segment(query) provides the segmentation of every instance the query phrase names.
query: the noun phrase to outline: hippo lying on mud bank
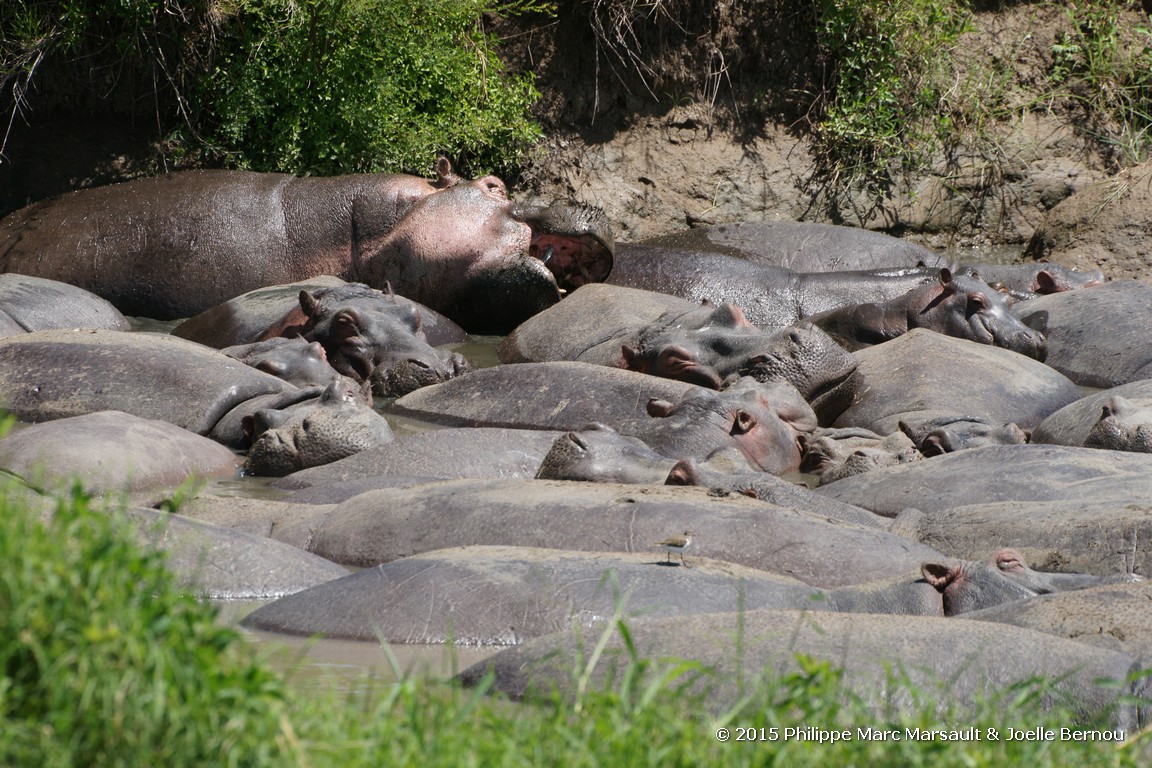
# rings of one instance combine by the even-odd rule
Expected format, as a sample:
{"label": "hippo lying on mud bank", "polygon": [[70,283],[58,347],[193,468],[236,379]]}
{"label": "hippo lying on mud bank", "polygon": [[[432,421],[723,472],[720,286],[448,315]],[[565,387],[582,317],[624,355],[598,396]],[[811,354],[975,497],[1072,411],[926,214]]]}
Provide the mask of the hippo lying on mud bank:
{"label": "hippo lying on mud bank", "polygon": [[603,279],[611,269],[613,238],[603,215],[595,209],[558,205],[547,208],[511,203],[501,180],[491,176],[471,181],[460,178],[442,161],[436,181],[401,175],[370,174],[319,178],[219,170],[180,172],[70,193],[28,206],[0,220],[0,270],[48,278],[83,287],[105,298],[127,314],[164,319],[186,317],[254,289],[328,274],[382,288],[389,283],[397,293],[441,311],[474,332],[502,332],[559,300],[560,290]]}

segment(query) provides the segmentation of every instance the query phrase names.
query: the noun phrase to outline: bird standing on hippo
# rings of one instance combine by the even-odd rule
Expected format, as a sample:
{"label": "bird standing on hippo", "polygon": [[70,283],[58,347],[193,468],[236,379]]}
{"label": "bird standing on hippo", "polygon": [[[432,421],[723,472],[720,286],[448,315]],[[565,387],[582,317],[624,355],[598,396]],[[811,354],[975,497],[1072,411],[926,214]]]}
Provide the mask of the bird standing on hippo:
{"label": "bird standing on hippo", "polygon": [[561,291],[606,278],[613,261],[613,238],[600,210],[557,204],[545,208],[510,202],[503,182],[492,176],[464,181],[441,159],[435,181],[407,175],[362,174],[323,178],[297,178],[290,175],[219,170],[179,172],[66,194],[25,207],[0,221],[0,271],[48,278],[83,287],[109,300],[125,314],[167,319],[190,316],[252,289],[328,275],[384,288],[386,282],[398,293],[443,313],[473,332],[501,333],[560,300]]}

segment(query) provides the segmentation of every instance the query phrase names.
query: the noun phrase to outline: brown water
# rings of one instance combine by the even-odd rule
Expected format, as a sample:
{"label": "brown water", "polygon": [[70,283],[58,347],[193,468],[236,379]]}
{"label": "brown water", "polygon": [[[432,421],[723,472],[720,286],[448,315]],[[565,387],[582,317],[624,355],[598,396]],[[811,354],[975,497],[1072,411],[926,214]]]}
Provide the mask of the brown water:
{"label": "brown water", "polygon": [[312,638],[248,629],[237,624],[243,617],[260,606],[265,601],[229,601],[217,603],[222,623],[235,627],[268,665],[283,674],[290,684],[303,690],[319,690],[347,693],[364,690],[365,686],[388,685],[403,677],[416,676],[435,681],[443,681],[498,652],[502,647],[457,647],[445,645],[408,645],[333,639]]}

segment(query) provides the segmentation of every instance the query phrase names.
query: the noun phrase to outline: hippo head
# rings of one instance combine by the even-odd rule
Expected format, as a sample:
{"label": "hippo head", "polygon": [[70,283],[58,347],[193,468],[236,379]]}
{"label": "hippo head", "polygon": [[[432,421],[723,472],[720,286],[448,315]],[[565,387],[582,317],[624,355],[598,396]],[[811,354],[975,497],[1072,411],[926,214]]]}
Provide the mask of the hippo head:
{"label": "hippo head", "polygon": [[220,350],[225,354],[259,370],[285,380],[299,387],[325,386],[341,375],[328,362],[327,355],[322,344],[299,337],[285,338],[280,336],[253,343],[228,347]]}
{"label": "hippo head", "polygon": [[672,458],[705,458],[727,448],[737,448],[753,468],[777,474],[796,469],[800,461],[799,435],[816,429],[816,416],[794,388],[784,383],[765,385],[745,376],[721,392],[698,390],[678,403],[653,398],[647,405],[647,412],[653,418],[632,432],[659,453]]}
{"label": "hippo head", "polygon": [[717,307],[707,303],[688,312],[669,310],[639,332],[636,343],[621,345],[621,367],[634,371],[695,384],[711,389],[720,389],[726,377],[739,375],[739,371],[755,364],[754,360],[762,353],[761,347],[767,338],[764,333],[747,321],[742,310],[734,305],[727,304]]}
{"label": "hippo head", "polygon": [[1110,576],[1039,572],[1028,567],[1019,552],[1010,548],[1004,548],[995,553],[988,561],[957,561],[950,563],[924,563],[921,570],[924,579],[939,590],[943,597],[945,615],[950,616],[990,607],[1014,600],[1053,592],[1079,589],[1102,584],[1142,580],[1141,577],[1125,574]]}
{"label": "hippo head", "polygon": [[637,483],[661,483],[675,461],[655,452],[638,438],[621,435],[612,428],[602,424],[591,424],[578,431],[569,432],[556,439],[536,475],[536,479],[555,479],[600,482]]}
{"label": "hippo head", "polygon": [[493,176],[472,181],[458,183],[423,197],[408,209],[398,223],[384,237],[360,245],[353,257],[356,273],[367,283],[379,288],[388,280],[398,293],[444,314],[471,332],[505,334],[527,318],[557,303],[564,292],[588,282],[604,281],[612,267],[614,238],[605,216],[597,209],[559,204],[543,207],[511,203],[501,182]]}
{"label": "hippo head", "polygon": [[979,416],[950,416],[934,418],[920,422],[898,421],[898,429],[910,439],[926,458],[965,449],[996,445],[1015,445],[1029,442],[1030,432],[1013,423],[996,425]]}
{"label": "hippo head", "polygon": [[813,409],[822,425],[829,425],[853,403],[862,379],[857,372],[857,361],[852,355],[821,329],[809,323],[801,322],[774,335],[759,355],[751,357],[738,372],[762,382],[787,382],[796,388]]}
{"label": "hippo head", "polygon": [[909,327],[922,327],[959,338],[1008,349],[1043,362],[1047,354],[1047,341],[1041,333],[1027,326],[1011,312],[1011,298],[974,278],[953,274],[948,268],[940,270],[939,285],[912,291],[921,298],[910,300],[908,304]]}
{"label": "hippo head", "polygon": [[245,473],[262,476],[282,476],[295,471],[332,462],[361,451],[391,442],[393,434],[386,420],[371,408],[357,388],[342,381],[335,381],[323,390],[319,398],[302,402],[284,409],[262,409],[245,418],[244,427],[251,437],[252,445],[244,466]]}
{"label": "hippo head", "polygon": [[1085,447],[1148,453],[1152,453],[1152,408],[1130,400],[1119,395],[1114,395],[1102,406],[1100,419],[1093,427],[1084,441]]}
{"label": "hippo head", "polygon": [[[357,381],[369,381],[375,394],[382,397],[399,397],[421,387],[439,383],[471,369],[471,364],[458,353],[441,350],[430,346],[425,339],[419,310],[363,286],[351,285],[328,291],[310,292],[302,289],[299,297],[301,308],[309,320],[302,329],[305,339],[322,343],[331,365],[335,370]],[[350,289],[366,291],[365,295],[349,294]]]}

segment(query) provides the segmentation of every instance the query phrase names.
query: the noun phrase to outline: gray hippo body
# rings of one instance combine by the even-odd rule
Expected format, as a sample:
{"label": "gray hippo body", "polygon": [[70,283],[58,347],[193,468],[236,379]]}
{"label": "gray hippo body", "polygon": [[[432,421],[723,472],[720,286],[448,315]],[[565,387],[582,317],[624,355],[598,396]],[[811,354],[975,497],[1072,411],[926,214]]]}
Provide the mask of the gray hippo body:
{"label": "gray hippo body", "polygon": [[59,281],[12,273],[0,274],[0,313],[8,317],[25,332],[65,328],[95,328],[113,330],[128,330],[130,325],[126,318],[109,302],[90,292]]}
{"label": "gray hippo body", "polygon": [[142,418],[118,411],[101,411],[28,426],[0,440],[0,468],[18,476],[33,486],[64,491],[72,481],[79,479],[88,491],[121,493],[176,486],[191,478],[229,477],[235,475],[240,460],[232,451],[216,442],[164,421]]}
{"label": "gray hippo body", "polygon": [[[38,422],[108,410],[124,411],[143,418],[168,422],[236,449],[248,448],[251,436],[250,424],[246,430],[244,420],[262,409],[299,406],[322,395],[321,387],[299,388],[199,344],[166,335],[95,330],[75,331],[56,330],[32,333],[0,339],[0,406],[23,421]],[[335,414],[331,408],[316,408],[313,401],[311,415],[317,428],[311,438],[328,443],[322,451],[314,441],[309,453],[320,454],[334,450],[349,433],[329,421]],[[367,402],[362,402],[359,409],[371,410]]]}
{"label": "gray hippo body", "polygon": [[1152,379],[1142,379],[1085,396],[1050,415],[1033,431],[1032,441],[1038,443],[1093,447],[1114,450],[1152,452]]}
{"label": "gray hippo body", "polygon": [[1046,363],[1079,385],[1106,388],[1152,377],[1152,346],[1147,343],[1148,330],[1152,325],[1152,286],[1136,280],[1122,280],[1086,289],[1040,297],[1017,305],[1013,310],[1025,324],[1045,334],[1048,340],[1049,353]]}
{"label": "gray hippo body", "polygon": [[717,450],[736,447],[754,467],[779,473],[799,466],[798,435],[816,428],[816,416],[796,390],[788,384],[763,385],[746,376],[721,393],[649,375],[583,363],[554,362],[515,364],[480,370],[439,385],[424,388],[397,400],[388,410],[399,415],[458,426],[479,426],[571,430],[598,422],[639,438],[666,457],[703,459]]}
{"label": "gray hippo body", "polygon": [[[1020,692],[1014,685],[1036,677],[1054,681],[1042,693],[1046,705],[1066,704],[1089,721],[1110,715],[1111,725],[1131,733],[1143,726],[1145,714],[1137,701],[1149,696],[1148,677],[1133,657],[1030,630],[954,618],[776,610],[752,611],[684,617],[635,619],[629,622],[627,642],[613,632],[591,673],[591,685],[602,685],[608,679],[620,680],[631,659],[696,659],[704,669],[715,670],[693,686],[705,696],[702,703],[711,710],[727,713],[748,694],[748,689],[767,669],[770,675],[811,674],[797,659],[798,654],[843,670],[842,684],[874,710],[878,723],[924,711],[909,691],[938,704],[939,714],[929,722],[950,722],[980,701],[1005,699],[1005,707]],[[540,638],[501,652],[466,670],[459,677],[466,685],[476,685],[494,675],[493,688],[517,699],[536,694],[547,696],[557,688],[566,696],[575,695],[571,661],[591,639],[584,633],[569,631]],[[899,694],[891,684],[894,677],[909,684]]]}
{"label": "gray hippo body", "polygon": [[716,304],[731,304],[741,307],[750,322],[766,328],[779,328],[789,326],[808,316],[847,305],[894,299],[916,286],[936,279],[939,269],[913,266],[860,271],[803,273],[712,251],[674,249],[660,246],[620,243],[617,247],[613,270],[607,281],[611,284],[660,292],[695,302],[709,301]]}
{"label": "gray hippo body", "polygon": [[[255,289],[208,309],[176,325],[171,331],[173,335],[216,348],[220,348],[253,343],[267,337],[270,327],[285,328],[294,322],[300,326],[307,320],[302,315],[300,295],[303,290],[315,293],[319,290],[350,285],[346,281],[330,276],[321,276],[314,279]],[[463,329],[441,314],[401,296],[380,293],[381,297],[388,296],[389,302],[414,308],[419,314],[426,341],[433,346],[469,341],[469,336]],[[275,335],[283,335],[279,330]]]}
{"label": "gray hippo body", "polygon": [[654,615],[685,616],[746,607],[941,615],[939,595],[931,586],[914,577],[882,584],[824,590],[796,580],[722,562],[692,557],[688,567],[666,567],[659,555],[565,551],[534,548],[473,546],[437,551],[393,561],[276,601],[249,614],[242,623],[249,628],[308,635],[402,643],[452,643],[458,645],[515,645],[530,638],[578,627],[590,632],[602,631],[619,611],[625,619]]}
{"label": "gray hippo body", "polygon": [[366,567],[431,550],[470,545],[523,546],[586,551],[645,552],[664,560],[664,552],[651,544],[686,529],[700,533],[691,546],[696,555],[786,575],[817,587],[838,587],[904,576],[929,561],[946,559],[940,552],[873,527],[847,524],[737,495],[712,495],[706,489],[513,479],[463,479],[371,491],[346,500],[326,514],[311,538],[308,550],[339,563]]}
{"label": "gray hippo body", "polygon": [[499,179],[461,180],[443,163],[436,181],[382,174],[300,179],[288,175],[212,170],[180,172],[70,193],[23,208],[0,221],[0,270],[44,277],[83,287],[110,301],[125,313],[162,319],[188,317],[250,290],[329,274],[383,288],[387,281],[397,292],[441,311],[475,331],[504,331],[560,299],[557,278],[540,258],[546,249],[561,254],[550,260],[562,276],[583,270],[601,280],[611,267],[611,237],[602,216],[588,210],[556,207],[547,210],[511,204]]}
{"label": "gray hippo body", "polygon": [[1080,392],[1071,381],[1042,363],[1007,350],[962,340],[915,328],[897,339],[855,352],[862,383],[857,401],[834,422],[836,427],[862,427],[886,436],[898,430],[902,421],[908,424],[959,416],[979,418],[989,424],[1015,423],[1022,429],[1032,429],[1051,413],[1080,398]]}

